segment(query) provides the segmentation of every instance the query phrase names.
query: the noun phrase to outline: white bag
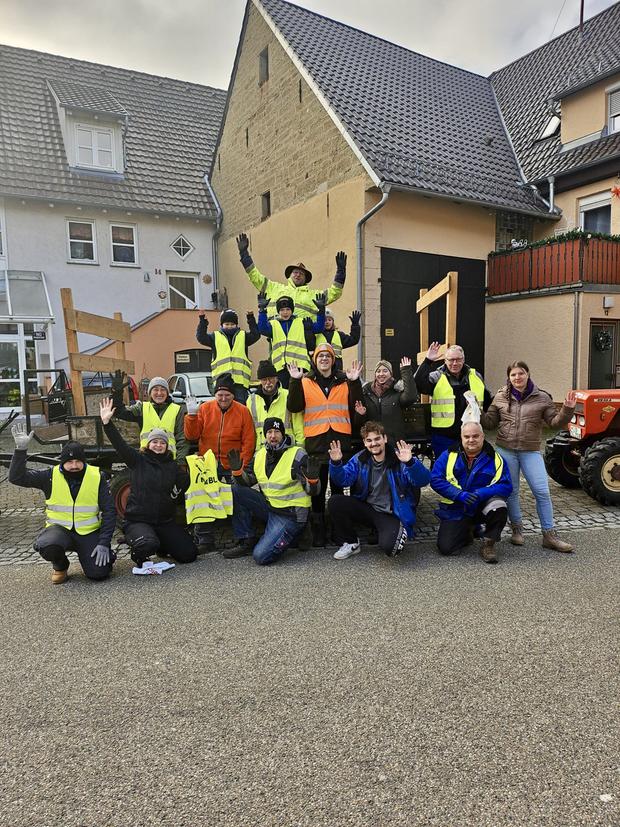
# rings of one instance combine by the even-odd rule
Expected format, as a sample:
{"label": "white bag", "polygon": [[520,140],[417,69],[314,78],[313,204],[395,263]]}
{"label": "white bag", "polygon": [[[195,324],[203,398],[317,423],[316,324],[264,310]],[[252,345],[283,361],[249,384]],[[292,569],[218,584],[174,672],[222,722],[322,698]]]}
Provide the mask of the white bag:
{"label": "white bag", "polygon": [[480,423],[481,413],[478,401],[474,393],[471,390],[464,393],[464,397],[468,403],[467,407],[464,412],[461,419],[463,424],[468,423]]}

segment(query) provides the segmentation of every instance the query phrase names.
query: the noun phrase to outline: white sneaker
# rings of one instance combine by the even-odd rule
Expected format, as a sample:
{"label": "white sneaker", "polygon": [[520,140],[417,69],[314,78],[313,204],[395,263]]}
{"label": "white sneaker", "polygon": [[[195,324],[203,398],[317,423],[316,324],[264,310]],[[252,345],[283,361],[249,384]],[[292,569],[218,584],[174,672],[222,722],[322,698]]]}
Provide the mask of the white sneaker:
{"label": "white sneaker", "polygon": [[339,560],[346,559],[353,555],[358,554],[361,550],[359,539],[354,543],[344,543],[333,556],[334,558]]}

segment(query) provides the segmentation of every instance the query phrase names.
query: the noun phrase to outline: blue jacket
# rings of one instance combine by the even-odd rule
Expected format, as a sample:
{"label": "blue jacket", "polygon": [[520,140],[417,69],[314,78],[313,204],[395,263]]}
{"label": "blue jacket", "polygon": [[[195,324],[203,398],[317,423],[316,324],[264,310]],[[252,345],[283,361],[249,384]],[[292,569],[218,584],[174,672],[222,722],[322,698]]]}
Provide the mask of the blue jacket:
{"label": "blue jacket", "polygon": [[[513,488],[509,469],[505,462],[499,479],[495,484],[490,484],[496,474],[495,459],[496,452],[491,444],[485,441],[481,452],[475,459],[470,469],[460,443],[455,443],[438,457],[433,466],[431,477],[431,487],[443,498],[454,500],[452,503],[441,503],[435,514],[441,519],[450,520],[459,520],[466,516],[473,516],[481,504],[493,497],[506,499],[511,493]],[[457,488],[446,479],[447,465],[449,454],[458,454],[454,468],[454,476],[461,487]],[[456,501],[460,491],[475,493],[480,497],[480,502],[471,506]]]}
{"label": "blue jacket", "polygon": [[[427,485],[430,479],[430,472],[420,461],[414,458],[410,463],[399,462],[394,449],[389,443],[386,447],[386,468],[391,492],[393,512],[400,520],[411,539],[415,533],[413,527],[416,520],[415,488]],[[350,487],[352,496],[363,501],[367,499],[369,487],[371,454],[365,449],[353,456],[346,464],[329,462],[329,474],[334,483],[343,487]]]}

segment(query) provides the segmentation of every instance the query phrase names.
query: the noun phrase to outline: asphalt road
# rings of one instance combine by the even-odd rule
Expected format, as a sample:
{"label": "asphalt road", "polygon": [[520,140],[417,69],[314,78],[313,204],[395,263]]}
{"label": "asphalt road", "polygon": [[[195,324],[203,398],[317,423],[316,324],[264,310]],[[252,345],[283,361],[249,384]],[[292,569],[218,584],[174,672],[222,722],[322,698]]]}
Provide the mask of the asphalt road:
{"label": "asphalt road", "polygon": [[131,577],[127,561],[121,561],[111,582],[93,585],[77,573],[63,586],[51,587],[47,566],[4,566],[0,583],[2,614],[0,824],[9,827],[197,827],[204,825],[355,825],[382,825],[611,827],[620,824],[618,564],[620,544],[616,529],[570,533],[579,553],[567,556],[540,549],[532,537],[524,549],[505,549],[499,566],[484,565],[472,547],[456,559],[438,559],[430,543],[411,546],[398,561],[387,560],[374,548],[338,563],[322,551],[300,552],[270,569],[259,569],[248,559],[227,561],[216,554],[157,578]]}

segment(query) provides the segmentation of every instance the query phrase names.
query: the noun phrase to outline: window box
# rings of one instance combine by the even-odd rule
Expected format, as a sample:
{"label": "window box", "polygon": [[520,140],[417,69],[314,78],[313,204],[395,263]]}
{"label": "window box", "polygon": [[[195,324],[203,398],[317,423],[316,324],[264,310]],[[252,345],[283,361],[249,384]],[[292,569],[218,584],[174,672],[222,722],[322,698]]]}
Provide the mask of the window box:
{"label": "window box", "polygon": [[97,255],[95,225],[94,221],[77,220],[67,219],[67,239],[68,261],[72,263],[85,263],[89,264],[97,263]]}
{"label": "window box", "polygon": [[111,262],[112,266],[139,266],[137,244],[137,229],[135,225],[123,224],[110,224],[111,238]]}

